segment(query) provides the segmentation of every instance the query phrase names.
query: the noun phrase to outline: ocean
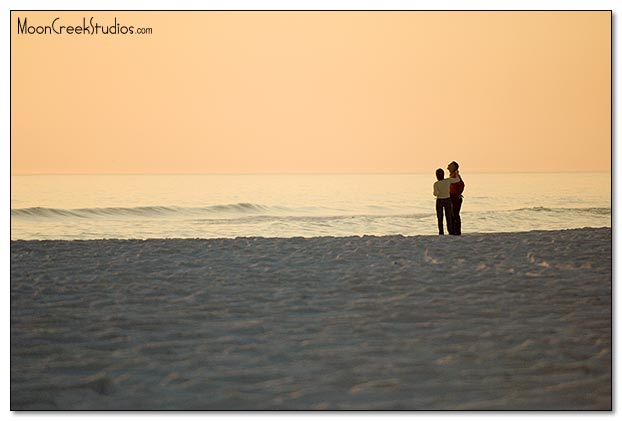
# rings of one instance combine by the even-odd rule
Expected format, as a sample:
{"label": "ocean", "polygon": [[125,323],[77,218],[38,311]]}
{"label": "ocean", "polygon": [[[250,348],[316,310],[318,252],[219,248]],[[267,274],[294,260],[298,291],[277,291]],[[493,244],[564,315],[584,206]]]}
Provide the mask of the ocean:
{"label": "ocean", "polygon": [[[432,174],[348,175],[24,175],[11,177],[11,240],[59,240],[177,238],[296,237],[386,235],[436,235],[437,227],[432,186],[435,179]],[[461,215],[463,233],[519,232],[537,230],[556,230],[589,227],[611,227],[611,173],[532,173],[470,174],[466,171],[462,174],[466,185]]]}

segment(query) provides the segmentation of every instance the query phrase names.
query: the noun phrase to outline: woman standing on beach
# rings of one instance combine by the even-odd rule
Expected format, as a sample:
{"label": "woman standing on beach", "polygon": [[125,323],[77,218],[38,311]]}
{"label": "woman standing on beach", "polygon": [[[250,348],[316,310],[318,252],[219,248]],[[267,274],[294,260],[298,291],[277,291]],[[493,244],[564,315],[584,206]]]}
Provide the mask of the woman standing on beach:
{"label": "woman standing on beach", "polygon": [[448,231],[450,235],[461,235],[461,223],[460,212],[463,199],[462,193],[463,193],[465,185],[461,176],[458,175],[459,164],[453,160],[447,167],[451,179],[457,177],[461,180],[457,183],[452,183],[450,186],[450,198],[452,203],[453,225],[453,230]]}
{"label": "woman standing on beach", "polygon": [[446,223],[447,221],[447,227],[449,234],[453,234],[453,213],[452,202],[450,196],[450,185],[453,183],[457,183],[461,181],[458,170],[455,171],[455,177],[444,179],[444,170],[439,167],[436,171],[437,180],[433,186],[433,192],[436,197],[436,210],[438,223],[439,235],[444,235],[443,222],[443,213],[445,213]]}

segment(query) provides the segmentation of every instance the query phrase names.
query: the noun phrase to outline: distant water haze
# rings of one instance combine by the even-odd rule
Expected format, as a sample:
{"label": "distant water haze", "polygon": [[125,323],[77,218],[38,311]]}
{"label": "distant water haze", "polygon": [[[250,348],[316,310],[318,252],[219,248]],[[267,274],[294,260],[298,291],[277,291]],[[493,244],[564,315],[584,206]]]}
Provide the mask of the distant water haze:
{"label": "distant water haze", "polygon": [[[258,236],[267,237],[381,235],[433,235],[437,233],[432,185],[435,180],[433,174],[381,175],[52,175],[12,176],[11,207],[11,239],[190,238],[228,238]],[[471,174],[464,172],[463,232],[510,232],[611,226],[611,186],[609,173],[539,173]]]}

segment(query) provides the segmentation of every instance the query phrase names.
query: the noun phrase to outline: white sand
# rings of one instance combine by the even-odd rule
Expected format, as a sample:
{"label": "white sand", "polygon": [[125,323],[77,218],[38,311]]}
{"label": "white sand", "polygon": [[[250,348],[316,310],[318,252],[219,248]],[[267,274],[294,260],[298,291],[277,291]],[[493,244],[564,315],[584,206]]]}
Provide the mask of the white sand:
{"label": "white sand", "polygon": [[611,409],[611,285],[612,279],[611,228],[500,234],[472,234],[459,237],[379,237],[206,240],[89,241],[11,242],[11,409]]}

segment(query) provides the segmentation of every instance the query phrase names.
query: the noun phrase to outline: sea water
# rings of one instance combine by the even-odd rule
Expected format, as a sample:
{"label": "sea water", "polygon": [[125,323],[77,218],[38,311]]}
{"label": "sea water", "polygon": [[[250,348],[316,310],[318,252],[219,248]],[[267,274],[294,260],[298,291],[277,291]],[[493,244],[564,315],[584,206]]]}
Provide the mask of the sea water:
{"label": "sea water", "polygon": [[[369,175],[28,175],[11,177],[11,239],[90,239],[203,238],[394,235],[434,235],[438,233],[433,190],[434,174]],[[463,233],[510,232],[611,226],[611,173],[550,173],[472,174],[464,171],[465,190],[461,215]]]}

